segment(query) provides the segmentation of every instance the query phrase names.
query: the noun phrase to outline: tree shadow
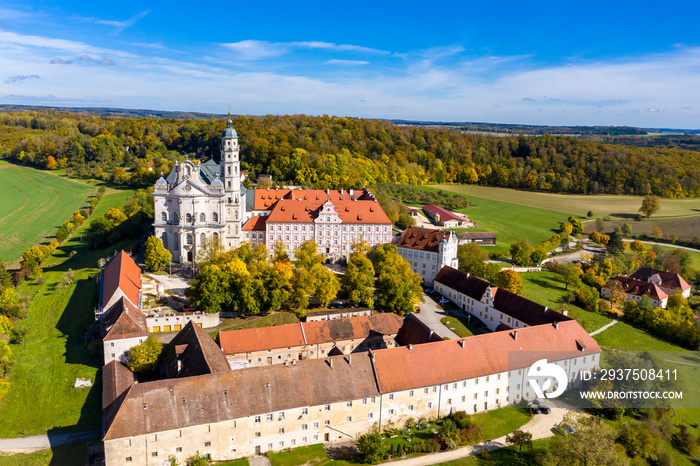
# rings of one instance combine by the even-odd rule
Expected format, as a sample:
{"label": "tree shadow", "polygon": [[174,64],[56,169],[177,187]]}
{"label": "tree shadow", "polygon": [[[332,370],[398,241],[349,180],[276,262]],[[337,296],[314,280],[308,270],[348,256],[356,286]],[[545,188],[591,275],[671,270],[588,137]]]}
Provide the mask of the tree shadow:
{"label": "tree shadow", "polygon": [[624,219],[629,219],[636,220],[640,214],[626,213],[611,213],[610,216],[613,217]]}

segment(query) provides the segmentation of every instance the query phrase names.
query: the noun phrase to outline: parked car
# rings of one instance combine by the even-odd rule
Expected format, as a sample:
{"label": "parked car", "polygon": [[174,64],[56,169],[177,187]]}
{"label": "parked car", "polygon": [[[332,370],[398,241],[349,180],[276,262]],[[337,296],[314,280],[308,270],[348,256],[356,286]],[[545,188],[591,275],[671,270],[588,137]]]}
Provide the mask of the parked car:
{"label": "parked car", "polygon": [[542,412],[540,408],[536,406],[532,407],[531,408],[532,414],[541,414],[541,412]]}
{"label": "parked car", "polygon": [[549,407],[545,406],[540,406],[539,408],[541,412],[541,413],[545,414],[549,414],[551,413],[551,409]]}
{"label": "parked car", "polygon": [[445,304],[450,302],[449,300],[445,298],[441,298],[439,302],[442,304]]}

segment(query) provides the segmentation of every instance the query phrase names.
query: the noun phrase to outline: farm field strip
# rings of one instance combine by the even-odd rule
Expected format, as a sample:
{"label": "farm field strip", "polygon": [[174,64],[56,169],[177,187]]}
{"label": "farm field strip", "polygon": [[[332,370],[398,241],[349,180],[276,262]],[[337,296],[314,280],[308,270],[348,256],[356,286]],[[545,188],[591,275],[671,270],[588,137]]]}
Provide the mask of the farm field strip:
{"label": "farm field strip", "polygon": [[[471,185],[429,185],[435,188],[469,197],[488,199],[546,210],[585,217],[588,211],[592,211],[597,218],[607,215],[615,216],[615,214],[636,215],[642,202],[642,196],[616,195],[581,195],[548,193],[528,191],[522,191],[506,188]],[[695,198],[683,199],[672,199],[660,198],[661,208],[656,217],[700,216],[700,199]]]}
{"label": "farm field strip", "polygon": [[93,187],[77,182],[61,178],[55,175],[30,168],[11,165],[3,165],[0,174],[0,236],[4,240],[0,246],[0,259],[8,263],[17,260],[26,248],[35,244],[48,235],[53,234],[63,221],[69,218],[72,212],[82,205],[88,196],[94,191]]}
{"label": "farm field strip", "polygon": [[[520,205],[514,203],[484,198],[469,196],[469,200],[477,205],[455,210],[465,214],[479,226],[468,231],[491,231],[497,234],[497,243],[495,247],[490,246],[482,248],[486,252],[493,252],[507,250],[511,243],[524,239],[528,239],[532,245],[537,244],[548,239],[559,231],[560,224],[567,220],[568,215],[558,212]],[[423,187],[420,189],[431,190],[439,190],[432,187]]]}

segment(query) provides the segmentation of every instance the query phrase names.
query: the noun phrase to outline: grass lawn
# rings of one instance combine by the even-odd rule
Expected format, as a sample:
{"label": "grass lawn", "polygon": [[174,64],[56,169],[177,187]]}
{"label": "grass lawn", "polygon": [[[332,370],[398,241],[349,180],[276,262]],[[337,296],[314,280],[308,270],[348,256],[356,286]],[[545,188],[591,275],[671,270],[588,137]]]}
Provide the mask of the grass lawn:
{"label": "grass lawn", "polygon": [[[303,465],[324,466],[328,465],[335,466],[348,466],[357,465],[363,463],[356,463],[351,460],[331,460],[322,444],[317,444],[279,452],[274,452],[267,454],[272,466],[290,466]],[[223,463],[228,466],[230,463]]]}
{"label": "grass lawn", "polygon": [[482,430],[484,441],[495,439],[514,431],[518,429],[531,419],[531,415],[520,408],[512,407],[506,407],[471,416]]}
{"label": "grass lawn", "polygon": [[441,319],[441,322],[447,327],[461,337],[469,337],[477,334],[484,333],[479,331],[475,328],[467,325],[467,320],[465,317],[457,316],[449,316]]}
{"label": "grass lawn", "polygon": [[[524,239],[528,240],[534,245],[548,239],[559,231],[560,224],[568,219],[568,215],[558,212],[532,207],[526,207],[513,203],[490,199],[488,197],[478,198],[470,196],[469,199],[476,205],[458,210],[456,211],[466,214],[469,218],[477,223],[478,227],[468,231],[491,231],[497,234],[497,245],[483,248],[485,252],[494,252],[508,250],[511,243]],[[436,190],[435,188],[423,187],[419,189]],[[536,223],[532,219],[537,219]]]}
{"label": "grass lawn", "polygon": [[[615,195],[584,195],[560,194],[525,191],[504,188],[468,185],[431,185],[433,187],[468,197],[473,203],[480,204],[479,199],[488,199],[528,207],[563,213],[581,217],[585,217],[588,211],[592,211],[595,217],[609,216],[614,217],[621,213],[623,219],[630,215],[636,215],[642,202],[643,197],[639,196]],[[661,209],[654,217],[697,216],[700,209],[700,198],[676,199],[660,198]]]}
{"label": "grass lawn", "polygon": [[612,321],[612,319],[604,315],[585,310],[575,305],[566,303],[566,299],[567,291],[559,280],[559,275],[554,272],[524,272],[520,274],[523,280],[524,287],[523,296],[540,304],[547,306],[551,309],[555,309],[566,308],[570,310],[569,316],[577,320],[585,330],[589,333],[602,327]]}
{"label": "grass lawn", "polygon": [[[690,254],[692,261],[692,267],[696,269],[696,270],[700,269],[700,251],[692,251],[686,250]],[[669,246],[659,245],[664,249],[669,251],[673,251],[671,250],[675,249]],[[653,245],[647,244],[647,249],[649,249],[653,247]]]}
{"label": "grass lawn", "polygon": [[244,458],[236,460],[223,462],[219,462],[213,463],[217,466],[249,466],[249,463],[247,458]]}
{"label": "grass lawn", "polygon": [[[130,248],[135,240],[126,240],[103,250],[90,250],[79,241],[80,234],[88,225],[84,225],[43,265],[46,282],[40,285],[34,278],[18,288],[18,293],[28,298],[27,318],[17,324],[30,330],[23,343],[10,345],[17,363],[12,369],[8,387],[0,396],[0,437],[12,437],[50,433],[72,432],[99,429],[101,425],[101,355],[90,353],[82,339],[88,324],[94,322],[93,308],[97,299],[97,284],[93,277],[98,271],[98,259],[113,253],[115,249]],[[105,196],[94,215],[99,215],[115,202],[112,196],[123,197],[121,193]],[[86,377],[93,380],[93,388],[74,389],[73,385],[77,377]],[[60,287],[60,281],[69,268],[76,272],[73,283],[65,287]],[[68,257],[71,250],[78,251],[74,257]]]}
{"label": "grass lawn", "polygon": [[96,192],[95,188],[90,185],[59,177],[53,173],[10,164],[3,164],[0,168],[0,236],[4,240],[0,244],[0,259],[7,263],[11,263],[19,259],[25,249],[41,241],[44,237],[53,235],[63,222],[71,217],[73,212],[83,206],[88,196]]}
{"label": "grass lawn", "polygon": [[643,329],[637,327],[625,322],[620,322],[593,337],[599,344],[607,349],[615,349],[631,351],[687,351],[687,348],[679,346],[650,334]]}

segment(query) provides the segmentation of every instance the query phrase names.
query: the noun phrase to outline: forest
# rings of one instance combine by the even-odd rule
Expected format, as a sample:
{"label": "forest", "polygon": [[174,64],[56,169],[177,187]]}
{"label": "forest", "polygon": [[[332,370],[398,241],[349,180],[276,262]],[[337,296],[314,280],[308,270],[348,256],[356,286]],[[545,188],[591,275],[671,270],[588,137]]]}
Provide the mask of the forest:
{"label": "forest", "polygon": [[[500,136],[470,133],[451,128],[398,125],[384,120],[296,115],[232,117],[240,139],[242,167],[252,180],[262,173],[270,173],[275,183],[330,188],[356,188],[381,184],[419,185],[433,183],[464,183],[561,193],[591,194],[602,193],[692,197],[700,195],[700,152],[676,148],[636,147],[587,141],[568,136],[536,135]],[[0,113],[0,156],[15,163],[47,169],[64,169],[72,176],[108,180],[116,184],[142,187],[151,186],[161,171],[167,174],[177,160],[189,157],[203,162],[211,158],[218,160],[221,129],[225,127],[225,119],[126,118],[43,110]]]}

